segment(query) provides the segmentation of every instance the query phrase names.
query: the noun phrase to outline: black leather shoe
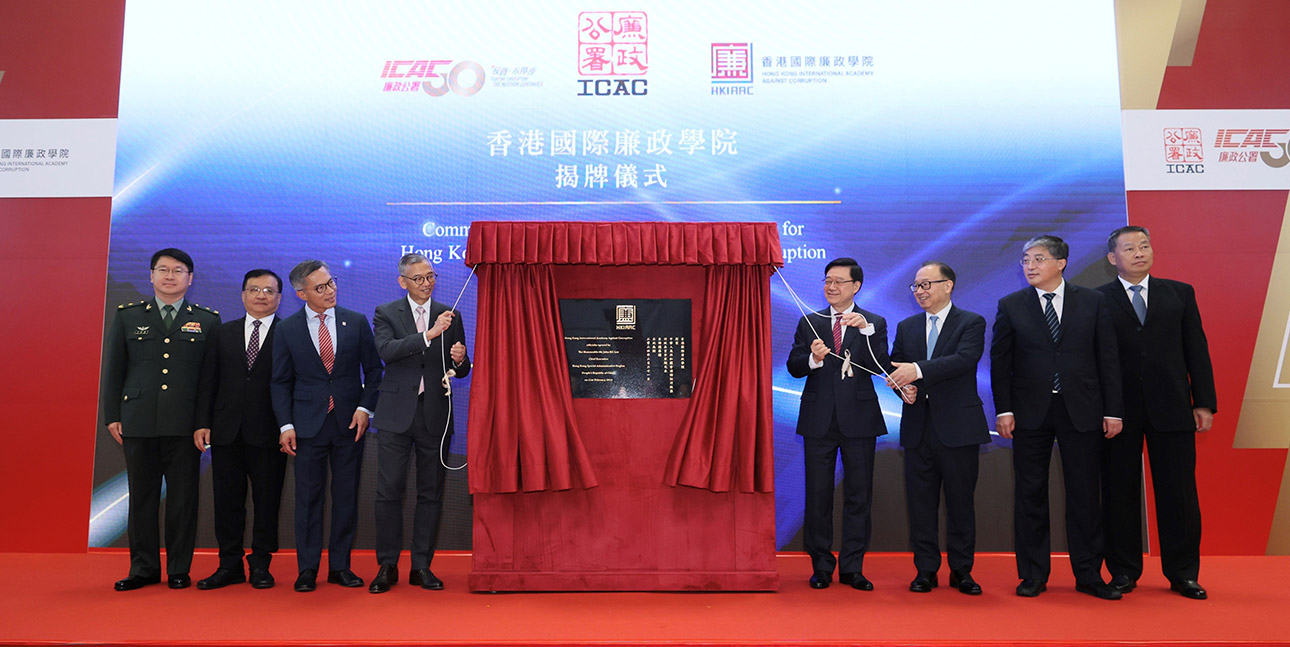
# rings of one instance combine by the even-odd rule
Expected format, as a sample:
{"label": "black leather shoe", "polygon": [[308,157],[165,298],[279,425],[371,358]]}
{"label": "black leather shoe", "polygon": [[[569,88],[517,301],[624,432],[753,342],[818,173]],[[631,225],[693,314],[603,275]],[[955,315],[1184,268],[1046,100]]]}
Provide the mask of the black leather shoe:
{"label": "black leather shoe", "polygon": [[951,571],[949,578],[949,586],[956,588],[963,594],[972,595],[982,595],[982,588],[975,582],[969,571]]}
{"label": "black leather shoe", "polygon": [[139,589],[145,586],[160,583],[160,576],[145,577],[132,575],[124,579],[116,581],[113,588],[117,591],[127,591]]}
{"label": "black leather shoe", "polygon": [[846,572],[844,573],[839,573],[838,582],[843,585],[849,586],[853,585],[854,581],[858,574],[854,572]]}
{"label": "black leather shoe", "polygon": [[1171,582],[1171,590],[1179,593],[1183,596],[1192,599],[1203,600],[1207,600],[1207,591],[1195,580],[1183,580],[1181,581]]}
{"label": "black leather shoe", "polygon": [[274,578],[267,569],[251,569],[249,579],[252,588],[259,589],[265,589],[272,588],[275,584]]}
{"label": "black leather shoe", "polygon": [[242,583],[246,581],[245,575],[242,571],[225,568],[218,568],[212,575],[207,578],[198,581],[196,587],[201,590],[209,590],[221,588],[229,585]]}
{"label": "black leather shoe", "polygon": [[381,565],[377,574],[372,581],[369,587],[369,592],[375,594],[387,592],[394,585],[398,583],[398,570],[396,565]]}
{"label": "black leather shoe", "polygon": [[1028,579],[1023,579],[1016,589],[1016,595],[1023,597],[1036,597],[1041,593],[1046,591],[1046,583]]}
{"label": "black leather shoe", "polygon": [[1136,587],[1136,580],[1132,579],[1127,576],[1118,575],[1113,577],[1109,584],[1110,587],[1118,591],[1122,594],[1126,594],[1132,592]]}
{"label": "black leather shoe", "polygon": [[862,591],[871,591],[875,588],[872,583],[860,573],[855,573],[853,581],[851,583],[851,588]]}
{"label": "black leather shoe", "polygon": [[357,576],[349,569],[334,571],[329,571],[327,578],[327,582],[341,585],[342,587],[351,588],[361,587],[364,583],[362,579]]}
{"label": "black leather shoe", "polygon": [[307,569],[300,573],[294,585],[295,592],[313,592],[316,588],[317,569]]}
{"label": "black leather shoe", "polygon": [[909,586],[909,591],[917,593],[929,593],[938,586],[937,577],[935,573],[919,573]]}
{"label": "black leather shoe", "polygon": [[1122,598],[1121,592],[1106,584],[1099,582],[1095,584],[1091,583],[1077,583],[1075,589],[1079,592],[1094,596],[1100,599],[1109,600],[1118,600]]}
{"label": "black leather shoe", "polygon": [[419,586],[424,589],[431,590],[442,590],[444,586],[443,582],[433,574],[429,568],[413,570],[410,574],[409,584]]}
{"label": "black leather shoe", "polygon": [[180,574],[176,575],[170,575],[168,578],[168,587],[171,589],[183,589],[189,587],[191,584],[191,580],[189,574]]}
{"label": "black leather shoe", "polygon": [[823,571],[815,571],[809,581],[810,587],[814,589],[824,589],[829,587],[831,583],[831,573]]}

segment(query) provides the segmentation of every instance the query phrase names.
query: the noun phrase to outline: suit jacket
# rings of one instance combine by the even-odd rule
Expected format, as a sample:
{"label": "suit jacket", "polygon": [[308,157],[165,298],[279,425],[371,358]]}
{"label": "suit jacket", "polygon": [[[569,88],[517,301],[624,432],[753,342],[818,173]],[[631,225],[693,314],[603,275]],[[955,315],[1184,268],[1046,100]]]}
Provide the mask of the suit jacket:
{"label": "suit jacket", "polygon": [[246,362],[245,317],[240,317],[219,326],[207,342],[197,402],[197,428],[211,428],[210,443],[215,446],[228,446],[241,434],[246,443],[254,447],[272,448],[278,446],[279,426],[273,412],[270,389],[275,331],[282,321],[276,316],[267,330],[261,330],[261,345],[255,364],[248,368]]}
{"label": "suit jacket", "polygon": [[1042,425],[1051,400],[1052,380],[1055,371],[1060,371],[1062,395],[1072,423],[1081,432],[1101,430],[1103,417],[1122,418],[1124,414],[1118,351],[1108,303],[1101,292],[1073,285],[1067,281],[1058,342],[1053,341],[1035,288],[1029,286],[999,299],[991,349],[992,390],[996,413],[1014,412],[1017,428],[1034,429]]}
{"label": "suit jacket", "polygon": [[913,448],[919,445],[926,418],[931,413],[937,437],[945,447],[962,447],[990,442],[989,428],[977,389],[976,370],[984,351],[985,320],[981,315],[952,306],[943,321],[931,359],[927,359],[926,312],[903,319],[898,325],[891,355],[892,362],[914,362],[921,369],[923,377],[915,382],[919,392],[914,404],[903,404],[899,439],[903,447]]}
{"label": "suit jacket", "polygon": [[[853,376],[842,379],[842,360],[830,355],[826,356],[822,367],[812,371],[809,366],[811,344],[818,334],[828,345],[832,346],[832,324],[829,307],[808,318],[803,316],[799,321],[787,362],[788,372],[795,378],[807,377],[802,393],[797,426],[797,434],[817,438],[827,435],[835,411],[843,437],[874,437],[886,434],[886,426],[870,373],[852,366]],[[849,349],[852,362],[879,373],[890,370],[885,319],[871,312],[856,307],[854,311],[860,313],[875,329],[875,333],[868,338],[853,327],[843,327],[843,354]]]}
{"label": "suit jacket", "polygon": [[[424,400],[427,426],[441,428],[448,424],[448,405],[440,383],[445,367],[453,369],[457,378],[465,378],[471,367],[469,356],[459,366],[454,366],[449,349],[457,342],[465,343],[464,323],[456,310],[450,328],[426,345],[423,333],[417,332],[415,317],[407,297],[376,307],[373,321],[377,352],[385,363],[385,375],[381,383],[377,414],[380,430],[401,433],[409,430],[414,417],[420,383],[424,379],[427,394]],[[430,299],[426,305],[426,324],[431,327],[439,315],[450,308],[446,305]]]}
{"label": "suit jacket", "polygon": [[167,330],[153,298],[141,302],[121,305],[109,329],[106,345],[101,393],[101,409],[105,423],[121,422],[123,436],[140,437],[191,436],[196,429],[196,398],[206,342],[220,322],[219,313],[184,300]]}
{"label": "suit jacket", "polygon": [[1195,431],[1192,408],[1202,407],[1217,411],[1215,385],[1206,336],[1203,330],[1193,287],[1178,281],[1149,277],[1147,297],[1148,307],[1145,323],[1139,323],[1130,300],[1118,278],[1098,288],[1112,305],[1111,314],[1117,337],[1125,400],[1125,417],[1128,422],[1149,421],[1153,429],[1160,431]]}
{"label": "suit jacket", "polygon": [[382,377],[382,364],[377,354],[371,329],[365,315],[335,306],[337,347],[331,374],[327,372],[313,343],[306,318],[312,311],[306,306],[276,325],[271,390],[274,413],[280,426],[292,424],[298,437],[309,438],[317,434],[327,414],[329,396],[334,399],[335,415],[341,425],[347,426],[357,408],[361,406],[369,411],[375,411]]}

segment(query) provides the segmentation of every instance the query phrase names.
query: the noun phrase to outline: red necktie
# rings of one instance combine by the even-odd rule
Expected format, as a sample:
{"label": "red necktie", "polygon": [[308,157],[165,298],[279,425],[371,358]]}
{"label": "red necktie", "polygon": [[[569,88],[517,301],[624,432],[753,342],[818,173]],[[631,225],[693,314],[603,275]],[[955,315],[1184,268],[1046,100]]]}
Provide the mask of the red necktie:
{"label": "red necktie", "polygon": [[839,314],[834,317],[833,333],[834,347],[836,352],[840,353],[842,349],[842,343],[843,335],[841,321],[841,315]]}
{"label": "red necktie", "polygon": [[[334,365],[334,353],[330,334],[326,324],[327,314],[319,314],[315,316],[319,319],[319,330],[318,335],[320,356],[325,368],[330,375]],[[334,398],[329,394],[328,411],[329,413],[334,410]]]}

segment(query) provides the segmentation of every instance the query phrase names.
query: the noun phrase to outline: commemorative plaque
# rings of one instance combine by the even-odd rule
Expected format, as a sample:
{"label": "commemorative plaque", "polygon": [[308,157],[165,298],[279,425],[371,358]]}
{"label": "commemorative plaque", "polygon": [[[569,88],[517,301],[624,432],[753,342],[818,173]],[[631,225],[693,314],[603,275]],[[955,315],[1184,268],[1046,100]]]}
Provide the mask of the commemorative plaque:
{"label": "commemorative plaque", "polygon": [[691,303],[689,299],[560,299],[560,308],[573,398],[643,399],[648,398],[688,398],[691,394],[691,363],[690,359]]}

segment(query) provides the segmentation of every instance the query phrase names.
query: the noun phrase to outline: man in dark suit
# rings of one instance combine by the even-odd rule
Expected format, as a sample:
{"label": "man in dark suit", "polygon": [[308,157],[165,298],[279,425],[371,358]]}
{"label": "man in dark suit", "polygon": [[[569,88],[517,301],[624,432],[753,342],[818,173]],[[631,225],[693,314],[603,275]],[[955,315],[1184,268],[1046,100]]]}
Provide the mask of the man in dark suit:
{"label": "man in dark suit", "polygon": [[[885,319],[855,306],[853,300],[863,283],[863,270],[853,258],[838,258],[825,267],[824,292],[830,307],[807,315],[799,320],[787,362],[788,373],[797,378],[805,377],[796,432],[802,436],[805,465],[805,499],[803,543],[812,560],[813,574],[809,581],[811,588],[828,588],[834,568],[838,567],[839,581],[860,590],[873,590],[873,584],[862,574],[863,562],[871,534],[872,483],[876,437],[886,433],[886,426],[870,374],[884,375],[889,364]],[[837,558],[832,554],[834,477],[838,453],[843,461],[843,485],[842,546]]]}
{"label": "man in dark suit", "polygon": [[1116,267],[1119,278],[1099,288],[1110,303],[1119,349],[1125,401],[1124,431],[1103,446],[1103,502],[1106,525],[1106,564],[1112,576],[1111,585],[1126,594],[1134,589],[1143,569],[1141,528],[1142,454],[1144,442],[1148,445],[1159,533],[1162,570],[1174,590],[1189,598],[1207,600],[1207,592],[1198,582],[1200,555],[1201,519],[1195,475],[1196,456],[1195,433],[1210,430],[1217,406],[1212,365],[1193,287],[1185,283],[1149,276],[1154,257],[1147,229],[1128,225],[1112,232],[1108,240],[1108,261]]}
{"label": "man in dark suit", "polygon": [[471,367],[466,353],[464,326],[457,312],[447,305],[431,299],[437,276],[424,255],[410,253],[400,258],[398,284],[407,292],[406,296],[376,308],[373,322],[377,349],[386,366],[378,408],[378,479],[375,512],[377,530],[376,555],[380,568],[369,589],[373,593],[382,593],[398,582],[398,562],[403,543],[403,500],[410,456],[416,455],[416,499],[410,555],[410,583],[431,590],[442,590],[443,584],[430,569],[441,514],[445,477],[444,451],[449,446],[453,429],[452,400],[444,380],[466,377]]}
{"label": "man in dark suit", "polygon": [[350,553],[356,528],[357,496],[365,433],[377,401],[383,370],[366,316],[337,306],[337,285],[324,261],[310,260],[299,263],[289,274],[289,280],[305,307],[282,321],[275,332],[271,393],[275,415],[281,426],[279,441],[283,451],[295,457],[295,533],[299,574],[294,586],[297,592],[314,591],[321,557],[324,492],[330,462],[332,502],[330,520],[328,582],[347,587],[362,587],[363,581],[350,570]]}
{"label": "man in dark suit", "polygon": [[255,268],[244,275],[241,296],[247,315],[219,326],[207,344],[198,396],[197,425],[193,440],[199,450],[211,452],[215,534],[219,548],[219,566],[213,574],[197,583],[197,589],[209,590],[247,581],[243,565],[247,490],[250,482],[254,511],[251,553],[246,559],[252,586],[260,590],[275,585],[269,568],[273,553],[278,549],[279,513],[287,458],[278,445],[279,429],[271,404],[270,385],[276,312],[281,302],[282,281],[272,270]]}
{"label": "man in dark suit", "polygon": [[890,374],[890,386],[913,384],[917,392],[913,402],[903,405],[900,434],[904,457],[907,505],[916,576],[909,587],[912,592],[929,592],[937,586],[937,573],[941,564],[938,524],[940,498],[943,489],[947,514],[947,551],[950,570],[949,584],[966,594],[979,595],[983,591],[971,576],[975,547],[974,497],[978,475],[980,445],[990,442],[989,429],[977,388],[976,369],[984,350],[985,318],[957,307],[951,301],[957,275],[946,263],[926,262],[920,267],[910,288],[924,312],[899,322],[891,355],[895,369]]}
{"label": "man in dark suit", "polygon": [[1063,280],[1069,248],[1059,237],[1044,235],[1026,242],[1021,263],[1030,286],[999,299],[991,349],[993,394],[999,435],[1013,440],[1015,483],[1015,546],[1020,582],[1016,594],[1032,598],[1044,591],[1051,568],[1048,492],[1049,470],[1054,439],[1060,448],[1066,495],[1067,540],[1077,590],[1102,599],[1120,599],[1120,592],[1106,585],[1101,575],[1103,540],[1100,483],[1101,441],[1121,432],[1123,410],[1120,369],[1109,305],[1099,291],[1071,285]]}
{"label": "man in dark suit", "polygon": [[188,253],[170,247],[154,253],[150,261],[154,299],[119,306],[106,342],[101,394],[102,416],[113,439],[124,448],[130,501],[128,519],[131,565],[128,577],[115,583],[115,590],[125,591],[160,582],[161,564],[158,519],[163,478],[167,489],[165,532],[168,584],[171,589],[185,588],[191,584],[189,574],[196,537],[200,453],[193,448],[190,440],[196,425],[196,398],[206,342],[220,322],[218,312],[185,301],[193,279],[193,262]]}

